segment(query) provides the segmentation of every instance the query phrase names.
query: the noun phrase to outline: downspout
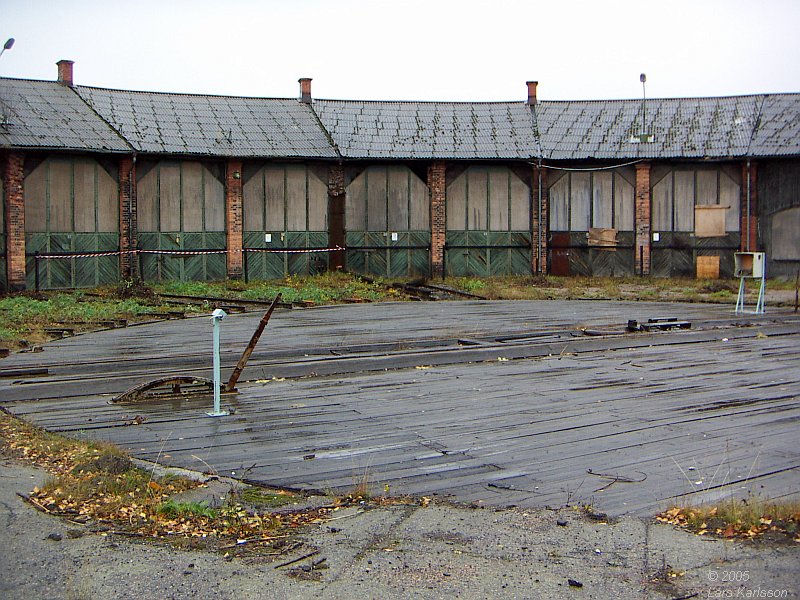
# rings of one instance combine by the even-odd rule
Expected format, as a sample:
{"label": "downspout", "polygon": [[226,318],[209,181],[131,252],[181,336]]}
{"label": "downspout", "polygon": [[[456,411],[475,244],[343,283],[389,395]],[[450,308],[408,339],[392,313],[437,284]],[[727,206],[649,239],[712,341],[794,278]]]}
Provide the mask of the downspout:
{"label": "downspout", "polygon": [[746,251],[751,252],[751,169],[750,158],[748,158],[746,165],[747,172],[746,183],[746,192],[747,196],[746,201]]}
{"label": "downspout", "polygon": [[542,263],[542,232],[543,234],[542,220],[542,162],[540,157],[538,163],[537,175],[538,183],[538,192],[537,211],[538,215],[537,220],[537,267],[538,273],[543,273],[544,271]]}

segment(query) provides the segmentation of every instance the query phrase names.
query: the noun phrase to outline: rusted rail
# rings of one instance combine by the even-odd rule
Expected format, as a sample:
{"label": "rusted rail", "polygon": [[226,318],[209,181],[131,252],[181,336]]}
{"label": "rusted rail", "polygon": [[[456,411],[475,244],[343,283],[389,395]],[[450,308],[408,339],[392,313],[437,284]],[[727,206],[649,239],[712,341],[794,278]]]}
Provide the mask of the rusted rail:
{"label": "rusted rail", "polygon": [[280,292],[275,298],[262,318],[251,339],[233,371],[230,378],[224,388],[224,392],[231,392],[235,390],[236,384],[263,332],[275,308],[278,304],[281,298]]}

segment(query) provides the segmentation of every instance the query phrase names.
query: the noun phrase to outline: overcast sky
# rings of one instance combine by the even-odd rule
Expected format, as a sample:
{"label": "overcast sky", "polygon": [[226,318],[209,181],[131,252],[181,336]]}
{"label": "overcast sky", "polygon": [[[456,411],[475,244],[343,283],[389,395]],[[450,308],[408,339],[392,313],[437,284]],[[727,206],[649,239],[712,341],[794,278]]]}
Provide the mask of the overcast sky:
{"label": "overcast sky", "polygon": [[13,36],[17,43],[0,58],[0,76],[54,80],[58,59],[74,59],[76,84],[122,89],[271,97],[298,97],[298,77],[313,77],[312,94],[316,98],[406,100],[497,101],[526,99],[526,80],[538,80],[541,100],[641,98],[640,72],[647,73],[647,97],[717,96],[770,92],[800,92],[800,0],[526,0],[338,0],[0,0],[0,43]]}

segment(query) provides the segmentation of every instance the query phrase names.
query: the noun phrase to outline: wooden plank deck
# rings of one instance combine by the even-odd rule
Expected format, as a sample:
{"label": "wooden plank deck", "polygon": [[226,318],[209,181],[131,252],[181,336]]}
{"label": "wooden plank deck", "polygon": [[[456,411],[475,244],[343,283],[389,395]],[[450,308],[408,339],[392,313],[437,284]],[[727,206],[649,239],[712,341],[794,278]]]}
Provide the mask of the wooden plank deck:
{"label": "wooden plank deck", "polygon": [[[800,318],[787,312],[744,318],[722,306],[595,302],[470,302],[337,306],[276,313],[244,374],[239,393],[222,399],[234,415],[209,418],[210,398],[134,405],[109,404],[110,397],[137,383],[172,373],[208,375],[210,324],[203,318],[80,336],[48,345],[44,353],[15,355],[0,362],[0,369],[48,369],[47,374],[0,380],[0,406],[44,427],[71,435],[110,440],[142,458],[293,489],[344,491],[367,476],[378,493],[388,483],[393,494],[439,494],[459,501],[503,505],[539,506],[586,502],[609,514],[650,514],[684,493],[708,499],[749,492],[777,497],[800,494],[800,450],[795,442],[800,429]],[[620,328],[628,319],[671,316],[693,321],[692,331],[595,338],[576,335],[577,326]],[[261,314],[233,315],[223,323],[223,374],[231,369]],[[273,380],[274,374],[315,371],[332,375]]]}

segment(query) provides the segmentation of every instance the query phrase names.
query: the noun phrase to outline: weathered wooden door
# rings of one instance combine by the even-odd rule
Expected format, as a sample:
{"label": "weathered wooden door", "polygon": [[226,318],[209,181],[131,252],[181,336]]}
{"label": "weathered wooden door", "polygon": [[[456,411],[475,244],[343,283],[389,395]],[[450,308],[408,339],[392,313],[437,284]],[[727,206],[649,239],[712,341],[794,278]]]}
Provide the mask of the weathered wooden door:
{"label": "weathered wooden door", "polygon": [[[635,171],[629,167],[614,170],[580,171],[556,171],[551,175],[549,192],[550,204],[549,220],[551,233],[549,247],[550,273],[554,275],[613,276],[634,275],[634,193]],[[593,230],[602,230],[611,234],[608,238],[614,242],[608,246],[589,235]]]}
{"label": "weathered wooden door", "polygon": [[327,168],[296,164],[245,164],[243,191],[244,196],[243,225],[244,231],[243,238],[246,251],[244,263],[247,279],[276,279],[292,274],[312,274],[324,271],[327,267],[327,254],[305,250],[328,247],[327,216]]}
{"label": "weathered wooden door", "polygon": [[[119,224],[117,172],[112,164],[101,164],[91,158],[48,158],[36,164],[27,164],[24,187],[27,267],[26,284],[31,289],[36,285],[36,252],[43,254],[113,252],[119,249]],[[94,257],[56,258],[39,261],[39,284],[41,289],[89,287],[117,282],[119,278],[119,259],[117,255]]]}
{"label": "weathered wooden door", "polygon": [[480,277],[530,274],[532,270],[531,222],[530,215],[531,198],[529,183],[511,168],[499,166],[468,167],[454,178],[447,187],[446,198],[447,229],[446,233],[445,272],[451,276],[476,276]]}
{"label": "weathered wooden door", "polygon": [[428,187],[415,173],[405,166],[371,166],[359,173],[348,186],[345,207],[346,247],[346,267],[350,271],[387,277],[428,277],[430,272],[430,217]]}
{"label": "weathered wooden door", "polygon": [[141,249],[165,253],[140,253],[141,276],[146,281],[223,280],[226,276],[226,257],[224,251],[226,246],[223,174],[221,165],[194,161],[164,161],[156,162],[140,161],[137,167],[139,245]]}
{"label": "weathered wooden door", "polygon": [[[697,257],[719,258],[719,276],[733,276],[733,257],[740,244],[740,171],[727,165],[698,169],[692,169],[681,166],[659,165],[651,170],[652,200],[652,229],[659,239],[652,241],[652,275],[660,277],[694,277],[697,272]],[[719,231],[707,232],[703,219],[706,207],[719,207],[725,222]]]}

